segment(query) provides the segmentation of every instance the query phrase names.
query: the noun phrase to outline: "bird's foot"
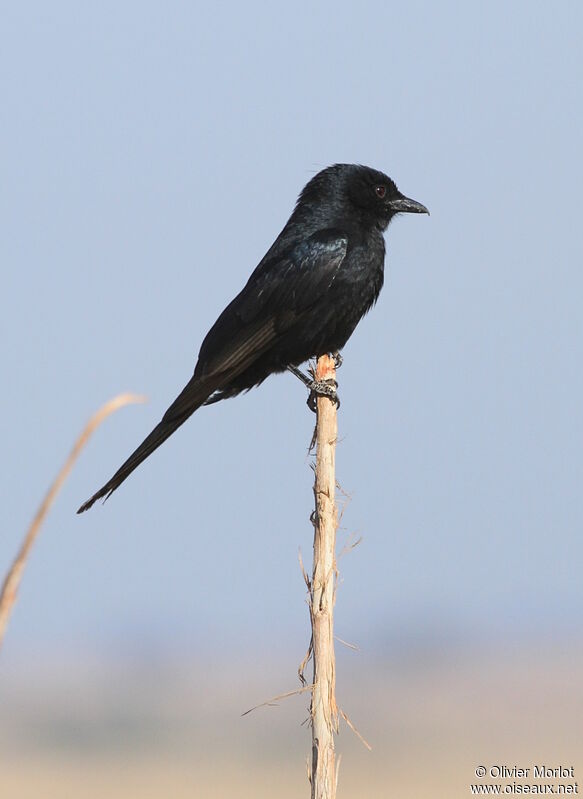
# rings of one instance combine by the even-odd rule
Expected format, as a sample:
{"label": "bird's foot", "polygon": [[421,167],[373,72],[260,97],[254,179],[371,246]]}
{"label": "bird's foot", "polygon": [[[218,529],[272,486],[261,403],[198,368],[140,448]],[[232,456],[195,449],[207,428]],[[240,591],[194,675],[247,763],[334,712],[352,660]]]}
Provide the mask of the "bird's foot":
{"label": "bird's foot", "polygon": [[313,380],[309,386],[310,392],[307,401],[308,406],[314,413],[318,410],[316,404],[318,396],[327,397],[335,404],[338,409],[340,406],[340,400],[337,393],[338,384],[335,379],[329,378],[331,379],[317,380]]}
{"label": "bird's foot", "polygon": [[334,362],[335,368],[336,370],[340,368],[342,366],[343,362],[343,357],[338,350],[330,354]]}
{"label": "bird's foot", "polygon": [[338,409],[340,406],[340,400],[337,394],[337,390],[338,384],[334,379],[316,380],[309,376],[293,365],[288,365],[288,370],[304,383],[310,392],[307,402],[309,408],[316,413],[316,401],[318,396],[325,396],[335,403]]}

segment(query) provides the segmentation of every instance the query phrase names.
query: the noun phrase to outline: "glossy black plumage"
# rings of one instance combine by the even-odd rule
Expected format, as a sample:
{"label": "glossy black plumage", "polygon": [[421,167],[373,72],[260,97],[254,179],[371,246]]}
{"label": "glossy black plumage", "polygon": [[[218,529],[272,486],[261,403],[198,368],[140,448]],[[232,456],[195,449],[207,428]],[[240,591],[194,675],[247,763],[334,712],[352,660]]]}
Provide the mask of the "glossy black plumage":
{"label": "glossy black plumage", "polygon": [[243,289],[221,314],[203,341],[193,377],[165,413],[161,421],[107,483],[78,509],[78,513],[85,511],[99,498],[110,495],[136,467],[170,436],[199,407],[237,394],[259,384],[272,373],[284,371],[289,364],[297,366],[312,357],[341,350],[362,317],[375,302],[383,285],[385,248],[383,233],[394,215],[401,212],[429,213],[424,206],[403,196],[390,178],[378,171],[358,165],[338,164],[319,172],[305,187],[288,222]]}

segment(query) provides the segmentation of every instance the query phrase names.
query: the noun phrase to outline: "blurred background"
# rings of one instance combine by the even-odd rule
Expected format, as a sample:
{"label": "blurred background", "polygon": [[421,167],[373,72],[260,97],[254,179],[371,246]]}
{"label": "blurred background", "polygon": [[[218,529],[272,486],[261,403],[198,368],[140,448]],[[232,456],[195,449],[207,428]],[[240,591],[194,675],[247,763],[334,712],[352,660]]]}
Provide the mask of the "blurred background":
{"label": "blurred background", "polygon": [[54,506],[29,563],[0,658],[0,792],[12,797],[144,796],[273,796],[306,795],[307,694],[241,717],[242,711],[298,685],[296,671],[309,641],[309,621],[297,552],[311,561],[312,474],[307,450],[313,427],[304,389],[292,376],[278,375],[247,395],[201,410],[106,502],[79,518],[75,509],[112,474],[155,423],[191,375],[201,341],[220,311],[236,294],[286,221],[300,190],[317,170],[338,161],[365,163],[390,173],[404,193],[428,205],[432,217],[400,217],[389,227],[385,290],[344,351],[337,474],[343,491],[339,550],[362,538],[341,560],[335,629],[359,651],[338,647],[338,702],[374,749],[370,754],[344,724],[340,736],[340,796],[369,795],[374,790],[403,797],[468,795],[478,765],[583,767],[582,500],[582,200],[581,4],[311,3],[79,3],[14,3],[2,13],[1,225],[4,490],[0,572],[7,570],[36,506],[90,413],[125,389],[149,395],[149,404],[121,410],[98,430]]}

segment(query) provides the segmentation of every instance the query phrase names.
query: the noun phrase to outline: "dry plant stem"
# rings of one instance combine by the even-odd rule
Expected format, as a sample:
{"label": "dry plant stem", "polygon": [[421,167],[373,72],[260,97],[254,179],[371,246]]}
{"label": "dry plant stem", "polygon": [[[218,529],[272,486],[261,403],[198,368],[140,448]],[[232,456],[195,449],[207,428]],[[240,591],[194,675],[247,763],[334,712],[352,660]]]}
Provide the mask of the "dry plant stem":
{"label": "dry plant stem", "polygon": [[109,415],[125,405],[145,401],[144,397],[126,393],[117,396],[101,407],[91,418],[75,443],[65,463],[44,498],[28,530],[21,547],[4,581],[0,598],[0,645],[1,647],[10,614],[15,601],[26,561],[43,522],[51,506],[72,468],[78,456],[93,432],[102,422]]}
{"label": "dry plant stem", "polygon": [[[315,496],[314,553],[310,607],[314,672],[311,707],[312,743],[311,799],[334,799],[336,792],[336,773],[334,736],[338,730],[338,712],[335,696],[335,664],[333,622],[336,568],[335,555],[335,543],[337,523],[337,512],[335,502],[335,450],[337,435],[337,407],[328,397],[317,397],[316,462],[314,492]],[[320,357],[317,363],[316,380],[335,379],[334,361],[326,355]]]}

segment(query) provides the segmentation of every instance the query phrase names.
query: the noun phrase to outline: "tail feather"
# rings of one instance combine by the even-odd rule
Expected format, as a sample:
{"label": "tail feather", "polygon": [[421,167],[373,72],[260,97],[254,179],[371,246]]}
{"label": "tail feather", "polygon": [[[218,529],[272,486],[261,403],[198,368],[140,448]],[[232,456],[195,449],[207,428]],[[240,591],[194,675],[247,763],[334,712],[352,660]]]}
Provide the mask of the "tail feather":
{"label": "tail feather", "polygon": [[[204,378],[192,378],[175,402],[171,405],[160,422],[129,457],[108,482],[103,485],[94,495],[80,506],[77,513],[82,513],[91,508],[96,501],[101,498],[108,498],[147,457],[151,454],[188,419],[191,414],[201,406],[213,391],[215,386],[208,384]],[[179,414],[172,411],[180,409]]]}

